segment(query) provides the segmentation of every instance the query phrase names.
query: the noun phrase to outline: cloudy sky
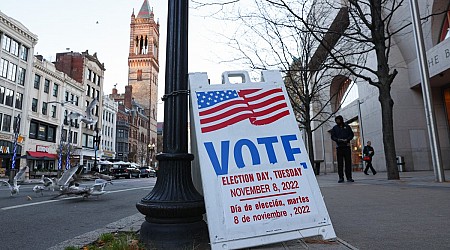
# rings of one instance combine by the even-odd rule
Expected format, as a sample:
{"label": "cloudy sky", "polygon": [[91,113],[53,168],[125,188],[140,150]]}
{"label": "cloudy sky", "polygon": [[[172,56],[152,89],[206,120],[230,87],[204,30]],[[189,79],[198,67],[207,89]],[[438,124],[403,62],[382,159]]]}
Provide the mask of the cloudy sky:
{"label": "cloudy sky", "polygon": [[[100,61],[104,63],[106,68],[104,86],[105,95],[110,93],[115,83],[120,93],[124,91],[124,87],[127,83],[128,71],[127,65],[130,29],[130,18],[134,8],[136,16],[144,0],[97,0],[93,1],[83,0],[76,1],[70,0],[0,0],[0,11],[24,24],[30,31],[38,36],[38,42],[35,48],[35,54],[43,55],[47,60],[54,61],[56,53],[68,51],[82,52],[88,50],[90,54],[96,52]],[[228,58],[227,49],[224,44],[220,42],[216,31],[222,28],[220,23],[209,18],[205,18],[205,13],[191,8],[189,24],[189,72],[207,72],[212,83],[219,83],[221,72],[228,70],[235,70],[242,69],[237,65],[220,63]],[[154,12],[156,18],[160,23],[160,59],[159,92],[161,97],[164,91],[165,52],[167,21],[167,1],[154,1],[150,0],[149,3]],[[163,121],[163,114],[162,102],[158,107],[158,120]]]}

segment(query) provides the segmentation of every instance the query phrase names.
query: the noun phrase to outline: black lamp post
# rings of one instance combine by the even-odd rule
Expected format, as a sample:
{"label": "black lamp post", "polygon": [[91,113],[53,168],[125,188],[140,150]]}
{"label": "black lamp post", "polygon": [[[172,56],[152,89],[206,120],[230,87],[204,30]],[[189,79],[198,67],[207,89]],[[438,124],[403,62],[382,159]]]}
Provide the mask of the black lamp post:
{"label": "black lamp post", "polygon": [[188,0],[168,0],[168,16],[166,64],[164,106],[164,122],[163,151],[155,157],[159,160],[159,169],[158,178],[154,188],[149,194],[136,204],[137,209],[145,216],[145,220],[141,227],[140,234],[141,240],[148,248],[165,249],[190,249],[194,244],[209,243],[206,224],[203,220],[205,209],[203,197],[199,194],[192,183],[191,170],[191,162],[195,156],[188,153],[188,138],[187,134],[188,118],[188,97],[187,84],[188,74],[187,70],[188,62]]}
{"label": "black lamp post", "polygon": [[95,133],[94,140],[94,170],[98,172],[99,172],[99,169],[97,167],[97,151],[100,144],[101,138],[101,130],[99,129],[98,128],[96,123],[95,129],[96,135]]}
{"label": "black lamp post", "polygon": [[[61,113],[61,117],[62,121],[61,122],[60,141],[59,148],[58,163],[57,176],[58,178],[61,177],[62,165],[62,160],[63,142],[64,142],[63,138],[64,124],[64,120],[68,119],[66,115],[63,119],[63,117],[65,104],[68,103],[74,104],[74,101],[49,101],[51,102],[47,102],[47,104],[51,104],[53,103],[60,104],[62,108]],[[69,126],[71,125],[70,123]],[[68,138],[68,133],[67,136]]]}

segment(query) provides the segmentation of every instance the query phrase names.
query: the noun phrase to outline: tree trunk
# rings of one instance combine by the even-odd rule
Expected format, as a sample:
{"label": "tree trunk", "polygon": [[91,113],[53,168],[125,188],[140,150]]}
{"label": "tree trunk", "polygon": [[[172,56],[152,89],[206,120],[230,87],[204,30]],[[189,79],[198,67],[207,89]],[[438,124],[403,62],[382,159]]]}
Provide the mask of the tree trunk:
{"label": "tree trunk", "polygon": [[306,145],[309,157],[311,164],[314,164],[314,158],[313,141],[312,130],[310,126],[309,125],[306,129],[306,137],[307,145]]}
{"label": "tree trunk", "polygon": [[396,162],[396,154],[394,134],[393,123],[393,101],[390,94],[390,88],[382,85],[379,89],[379,100],[381,105],[382,117],[382,123],[383,141],[385,156],[386,165],[387,173],[388,180],[395,180],[399,179],[399,174]]}

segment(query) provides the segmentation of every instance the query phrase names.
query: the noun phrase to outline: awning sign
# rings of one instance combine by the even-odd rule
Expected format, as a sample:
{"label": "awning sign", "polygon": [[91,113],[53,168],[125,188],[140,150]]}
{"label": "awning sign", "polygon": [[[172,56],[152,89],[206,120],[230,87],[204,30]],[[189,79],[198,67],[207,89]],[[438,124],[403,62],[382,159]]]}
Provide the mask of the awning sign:
{"label": "awning sign", "polygon": [[[216,85],[209,85],[206,73],[189,74],[191,105],[190,112],[194,138],[193,151],[199,158],[211,245],[213,249],[231,249],[249,247],[317,235],[321,235],[326,239],[336,237],[305,148],[279,71],[262,71],[264,81],[259,83],[249,82],[248,72],[225,72],[223,78],[226,84]],[[241,84],[230,84],[228,80],[230,76],[243,78]]]}

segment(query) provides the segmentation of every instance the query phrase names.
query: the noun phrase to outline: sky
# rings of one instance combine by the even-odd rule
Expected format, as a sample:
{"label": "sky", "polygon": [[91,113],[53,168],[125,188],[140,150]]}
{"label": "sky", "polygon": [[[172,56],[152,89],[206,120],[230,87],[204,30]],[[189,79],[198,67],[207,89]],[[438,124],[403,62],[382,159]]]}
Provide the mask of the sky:
{"label": "sky", "polygon": [[[0,0],[0,11],[20,22],[39,38],[33,54],[41,54],[46,60],[54,61],[56,53],[69,51],[82,52],[88,50],[91,55],[96,52],[99,61],[105,64],[104,94],[110,94],[115,83],[120,94],[124,92],[128,77],[128,55],[130,31],[130,22],[133,8],[137,16],[144,0],[54,0]],[[189,22],[189,63],[188,68],[189,72],[207,72],[212,83],[220,83],[222,72],[229,70],[241,70],[242,66],[222,62],[231,57],[231,52],[224,44],[216,31],[223,29],[223,24],[207,17],[207,13],[202,13],[205,9],[200,10],[190,9]],[[164,93],[165,75],[165,57],[167,21],[167,1],[156,0],[149,0],[150,7],[153,8],[155,18],[160,24],[160,57],[159,88],[158,121],[163,121],[163,104],[160,98]]]}

